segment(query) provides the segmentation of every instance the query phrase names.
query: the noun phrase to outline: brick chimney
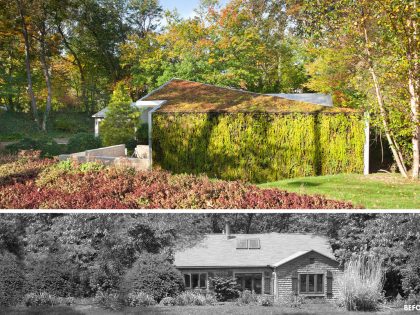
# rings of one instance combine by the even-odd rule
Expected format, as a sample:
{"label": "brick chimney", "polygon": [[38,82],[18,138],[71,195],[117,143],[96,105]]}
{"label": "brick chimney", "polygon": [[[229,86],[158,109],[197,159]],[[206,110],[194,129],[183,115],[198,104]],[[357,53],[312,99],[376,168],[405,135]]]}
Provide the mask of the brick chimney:
{"label": "brick chimney", "polygon": [[229,239],[230,237],[231,232],[230,227],[230,225],[227,221],[225,225],[225,230],[226,238]]}

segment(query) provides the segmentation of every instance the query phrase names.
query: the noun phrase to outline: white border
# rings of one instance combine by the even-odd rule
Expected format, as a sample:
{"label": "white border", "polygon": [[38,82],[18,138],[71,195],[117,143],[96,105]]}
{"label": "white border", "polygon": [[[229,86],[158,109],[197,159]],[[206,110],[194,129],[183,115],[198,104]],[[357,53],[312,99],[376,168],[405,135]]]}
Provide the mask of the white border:
{"label": "white border", "polygon": [[248,213],[261,214],[280,214],[284,213],[289,214],[291,213],[296,214],[364,214],[371,213],[412,214],[420,214],[420,209],[108,209],[110,210],[104,209],[0,209],[0,215],[3,214],[175,214],[179,213],[192,214],[212,214],[216,213],[225,214]]}

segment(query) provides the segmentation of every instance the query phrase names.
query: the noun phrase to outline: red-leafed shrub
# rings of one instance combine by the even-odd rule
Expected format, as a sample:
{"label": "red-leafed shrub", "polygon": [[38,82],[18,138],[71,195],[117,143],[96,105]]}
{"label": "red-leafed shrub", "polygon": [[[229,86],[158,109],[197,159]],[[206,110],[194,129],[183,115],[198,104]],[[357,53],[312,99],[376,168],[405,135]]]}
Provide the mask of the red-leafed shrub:
{"label": "red-leafed shrub", "polygon": [[231,181],[211,180],[205,176],[183,175],[173,175],[165,171],[144,171],[136,172],[132,169],[111,167],[103,168],[94,163],[82,165],[66,162],[55,163],[50,160],[32,160],[25,159],[10,163],[0,165],[0,208],[159,208],[259,208],[266,209],[275,208],[282,209],[305,208],[311,209],[318,208],[353,208],[352,203],[330,200],[320,196],[301,195],[275,189],[262,189],[255,186],[238,181]]}

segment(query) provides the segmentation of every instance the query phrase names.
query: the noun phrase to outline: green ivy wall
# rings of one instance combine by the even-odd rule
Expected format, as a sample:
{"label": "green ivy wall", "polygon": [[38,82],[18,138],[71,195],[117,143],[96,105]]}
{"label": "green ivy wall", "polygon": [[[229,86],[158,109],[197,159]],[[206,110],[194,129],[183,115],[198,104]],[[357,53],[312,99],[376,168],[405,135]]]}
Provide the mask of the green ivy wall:
{"label": "green ivy wall", "polygon": [[363,173],[364,122],[362,114],[302,114],[220,113],[158,113],[153,113],[153,164],[176,173],[205,173],[209,176],[224,179],[241,179],[256,183],[274,181],[284,178],[341,173]]}

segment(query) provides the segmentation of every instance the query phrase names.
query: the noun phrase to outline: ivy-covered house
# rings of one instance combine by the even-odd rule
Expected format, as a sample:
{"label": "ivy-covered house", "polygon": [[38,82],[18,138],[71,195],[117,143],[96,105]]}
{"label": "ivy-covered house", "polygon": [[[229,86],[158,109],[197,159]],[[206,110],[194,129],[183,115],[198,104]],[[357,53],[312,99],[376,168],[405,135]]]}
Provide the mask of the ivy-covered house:
{"label": "ivy-covered house", "polygon": [[235,279],[241,290],[248,290],[258,294],[266,294],[273,295],[275,299],[287,298],[293,295],[331,299],[337,298],[342,270],[333,255],[330,247],[326,238],[309,234],[276,233],[254,234],[231,234],[227,226],[225,234],[213,234],[207,235],[194,246],[175,253],[174,265],[183,273],[186,289],[196,289],[210,291],[214,289],[211,279],[215,277],[231,277]]}
{"label": "ivy-covered house", "polygon": [[[268,95],[177,79],[173,79],[134,103],[133,106],[144,108],[143,117],[149,123],[149,137],[150,165],[156,165],[176,173],[206,174],[212,177],[224,179],[241,179],[253,182],[264,182],[293,177],[343,173],[366,173],[368,162],[368,128],[363,112],[354,109],[333,107],[329,98],[310,103],[306,98],[295,95],[281,94]],[[106,114],[102,111],[94,115],[97,122]]]}

